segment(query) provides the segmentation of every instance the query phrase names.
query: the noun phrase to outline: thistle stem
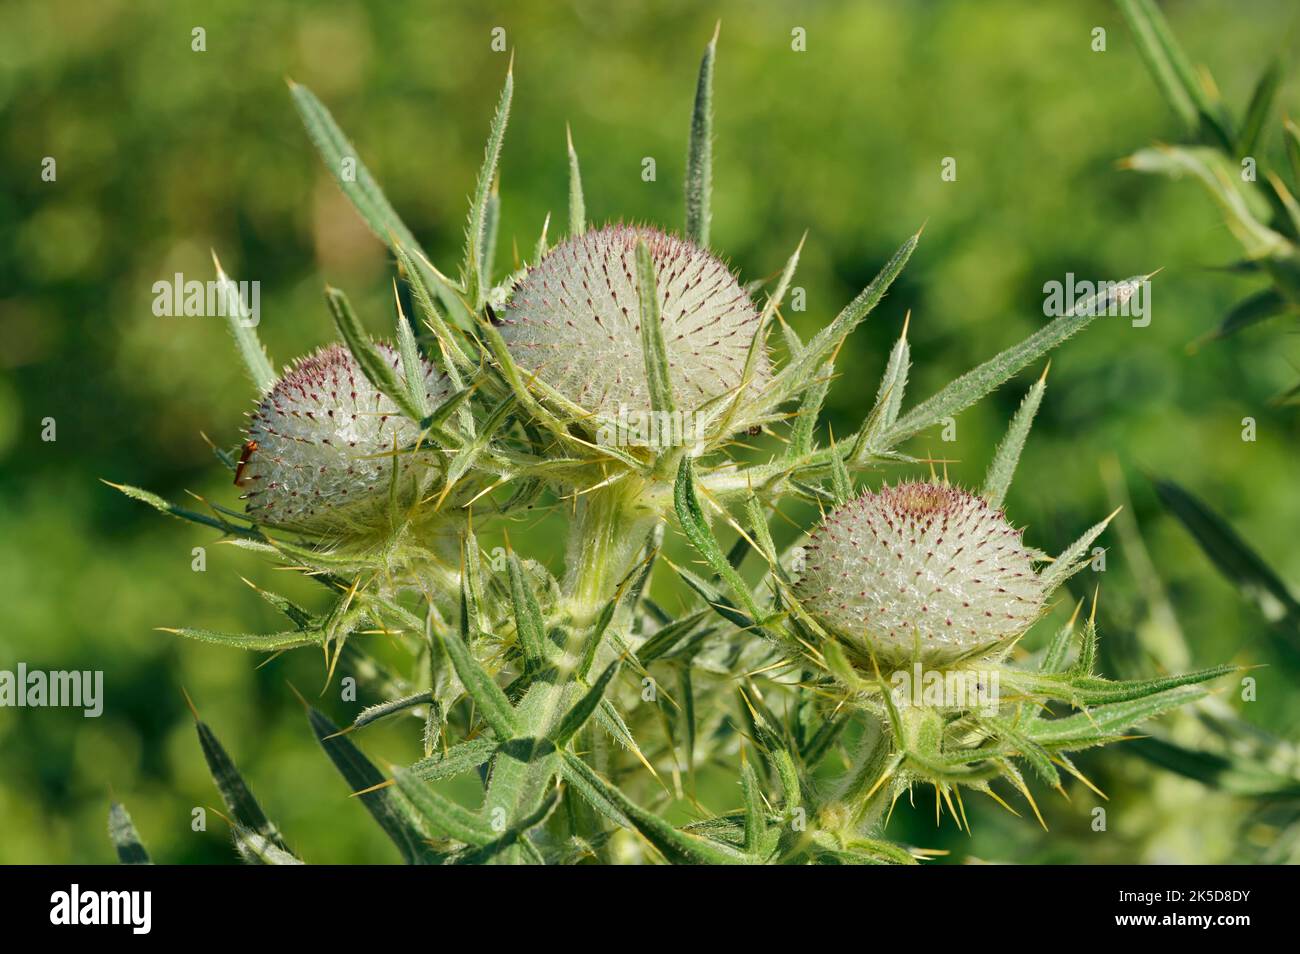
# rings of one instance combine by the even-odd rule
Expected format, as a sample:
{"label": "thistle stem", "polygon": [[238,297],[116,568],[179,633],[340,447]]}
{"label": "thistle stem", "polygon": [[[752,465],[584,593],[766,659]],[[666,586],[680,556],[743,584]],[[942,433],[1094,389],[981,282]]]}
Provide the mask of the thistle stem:
{"label": "thistle stem", "polygon": [[871,720],[867,725],[853,757],[849,770],[819,812],[820,825],[840,835],[854,834],[869,828],[876,823],[885,806],[890,787],[885,777],[894,754],[889,735],[877,721]]}
{"label": "thistle stem", "polygon": [[613,484],[580,496],[568,544],[563,592],[569,603],[575,626],[584,628],[592,623],[615,593],[617,587],[635,568],[648,535],[660,518],[659,513],[646,505],[645,482],[639,479],[628,477]]}

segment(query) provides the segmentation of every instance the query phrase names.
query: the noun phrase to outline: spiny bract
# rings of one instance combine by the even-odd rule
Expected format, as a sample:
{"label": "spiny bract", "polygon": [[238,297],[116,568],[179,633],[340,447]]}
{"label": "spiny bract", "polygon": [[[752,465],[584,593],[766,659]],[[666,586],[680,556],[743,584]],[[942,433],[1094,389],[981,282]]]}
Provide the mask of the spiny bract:
{"label": "spiny bract", "polygon": [[[633,413],[651,410],[640,331],[640,312],[635,251],[638,239],[645,239],[654,266],[672,386],[679,409],[692,409],[736,389],[741,384],[746,358],[760,318],[751,300],[722,260],[694,244],[652,228],[612,225],[571,238],[550,251],[515,289],[502,316],[502,333],[515,359],[572,402],[595,414],[615,418],[622,407]],[[756,385],[768,376],[766,354],[762,354],[752,377]]]}
{"label": "spiny bract", "polygon": [[[416,455],[396,452],[413,444],[420,435],[419,425],[401,414],[390,399],[375,388],[346,347],[336,343],[299,360],[280,377],[250,417],[246,463],[236,482],[246,488],[247,513],[260,523],[318,531],[370,523],[388,501],[394,459],[401,477],[421,466]],[[451,392],[448,383],[432,364],[422,359],[424,385],[429,406],[434,406]],[[387,344],[376,345],[400,376],[404,373],[399,353]]]}
{"label": "spiny bract", "polygon": [[1022,633],[1036,618],[1044,600],[1044,587],[1021,540],[1021,534],[980,497],[946,484],[910,482],[866,493],[829,514],[813,534],[806,551],[806,568],[796,588],[804,607],[825,626],[887,662],[910,661],[918,647],[921,661],[944,662]]}

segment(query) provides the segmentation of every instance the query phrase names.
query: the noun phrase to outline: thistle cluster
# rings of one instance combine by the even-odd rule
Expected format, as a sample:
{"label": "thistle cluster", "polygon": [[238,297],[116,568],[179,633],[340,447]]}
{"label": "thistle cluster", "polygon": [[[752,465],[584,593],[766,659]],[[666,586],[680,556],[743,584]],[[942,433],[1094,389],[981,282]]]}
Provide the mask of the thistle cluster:
{"label": "thistle cluster", "polygon": [[[864,290],[805,342],[779,315],[799,259],[801,242],[772,283],[744,284],[710,247],[713,38],[702,61],[687,157],[685,230],[680,236],[639,224],[589,228],[576,151],[570,141],[569,236],[552,247],[544,224],[531,260],[503,278],[493,274],[501,208],[494,184],[514,86],[508,73],[471,203],[463,261],[455,279],[432,263],[387,202],[324,106],[302,86],[291,87],[298,108],[329,169],[357,168],[338,183],[395,258],[403,282],[392,345],[374,342],[339,290],[326,296],[341,342],[275,373],[252,327],[230,324],[258,395],[242,448],[220,452],[247,507],[194,515],[133,487],[123,490],[171,514],[205,522],[238,544],[309,572],[325,586],[319,608],[260,591],[293,625],[281,634],[228,634],[187,627],[178,634],[264,652],[312,646],[357,679],[374,701],[345,732],[308,706],[312,731],[406,860],[419,863],[608,861],[627,857],[697,863],[914,861],[911,850],[886,838],[881,808],[919,783],[950,795],[1003,780],[1032,801],[1020,765],[1056,786],[1068,751],[1116,740],[1135,723],[1190,700],[1217,670],[1132,685],[1094,676],[1095,630],[1071,620],[1035,658],[1019,645],[1106,526],[1100,522],[1053,559],[1026,545],[1001,508],[1046,382],[1032,386],[977,493],[932,478],[854,489],[887,465],[916,469],[905,442],[968,407],[1086,325],[1101,309],[1072,311],[904,412],[911,353],[904,326],[861,427],[846,439],[822,443],[818,419],[843,342],[880,302],[915,250],[920,233],[907,238]],[[250,861],[295,862],[207,725],[199,723],[205,753],[234,820],[236,846]],[[570,516],[564,567],[549,568],[514,553],[487,561],[477,537],[550,505]],[[889,677],[916,665],[956,673],[995,673],[1007,700],[899,706]],[[663,816],[704,763],[735,766],[744,803],[680,828]],[[384,719],[414,716],[420,755],[386,774],[363,754],[364,728]],[[825,520],[778,549],[778,507],[790,500],[821,506]],[[410,670],[392,673],[371,657],[365,645],[379,631],[410,648]],[[479,803],[454,802],[442,781],[480,770]],[[653,597],[654,580],[675,580],[692,599],[672,611]],[[817,773],[851,737],[850,771],[829,784]],[[680,567],[662,555],[667,534],[684,536],[696,559]],[[621,427],[633,414],[679,423],[664,431]],[[734,456],[740,435],[768,456]],[[1048,718],[1043,706],[1054,700],[1078,711]]]}

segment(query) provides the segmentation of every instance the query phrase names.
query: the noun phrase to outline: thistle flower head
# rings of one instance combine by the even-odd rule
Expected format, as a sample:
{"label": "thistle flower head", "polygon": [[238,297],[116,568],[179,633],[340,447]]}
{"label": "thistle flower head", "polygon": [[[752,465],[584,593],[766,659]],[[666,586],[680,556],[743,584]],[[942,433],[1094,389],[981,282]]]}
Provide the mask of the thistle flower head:
{"label": "thistle flower head", "polygon": [[1039,614],[1046,592],[1017,529],[980,497],[946,484],[910,482],[866,493],[829,514],[813,534],[806,552],[806,567],[795,591],[808,612],[831,630],[884,661],[903,662],[917,656],[922,662],[941,663],[996,645],[1023,632]]}
{"label": "thistle flower head", "polygon": [[[347,348],[337,343],[298,360],[280,378],[251,415],[244,461],[235,481],[244,488],[248,514],[260,523],[317,531],[369,525],[388,505],[394,465],[398,468],[399,490],[411,483],[402,479],[424,465],[414,454],[396,453],[419,438],[419,426],[399,412],[391,400],[373,386]],[[433,365],[421,359],[427,400],[432,407],[450,393],[449,385]],[[404,372],[399,352],[384,343],[377,347],[401,376]]]}
{"label": "thistle flower head", "polygon": [[[647,242],[656,275],[660,310],[674,396],[680,409],[693,409],[739,387],[760,314],[724,262],[694,244],[651,228],[613,225],[573,237],[550,251],[515,289],[502,316],[502,333],[515,359],[571,401],[592,413],[613,418],[622,406],[633,412],[650,411],[651,403],[640,333],[640,311],[635,252],[638,239]],[[751,381],[759,385],[769,372],[765,353],[760,355]]]}

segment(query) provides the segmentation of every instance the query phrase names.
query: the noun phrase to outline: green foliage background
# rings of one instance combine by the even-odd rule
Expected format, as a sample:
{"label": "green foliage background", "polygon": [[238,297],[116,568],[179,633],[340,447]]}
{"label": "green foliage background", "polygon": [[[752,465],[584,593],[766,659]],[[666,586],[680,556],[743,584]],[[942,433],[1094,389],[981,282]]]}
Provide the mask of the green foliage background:
{"label": "green foliage background", "polygon": [[[1143,473],[1175,477],[1221,510],[1287,580],[1300,581],[1297,413],[1267,403],[1294,380],[1300,352],[1292,337],[1252,333],[1189,357],[1184,349],[1240,296],[1240,280],[1199,267],[1232,260],[1237,246],[1196,187],[1119,171],[1115,160],[1177,130],[1115,8],[1105,3],[626,3],[412,4],[235,0],[212,6],[152,0],[9,0],[0,47],[0,669],[103,669],[106,713],[84,720],[78,710],[0,710],[0,862],[112,861],[104,820],[110,791],[126,804],[158,861],[233,861],[223,823],[191,833],[191,808],[217,805],[180,691],[186,686],[294,847],[310,862],[385,862],[397,859],[318,749],[285,682],[317,694],[325,684],[322,660],[303,652],[268,663],[155,631],[158,626],[264,631],[276,621],[238,576],[311,598],[311,586],[119,496],[98,478],[139,485],[179,501],[187,488],[232,506],[236,494],[199,433],[230,446],[252,397],[219,318],[156,318],[150,310],[155,280],[211,277],[210,247],[233,277],[261,281],[262,337],[278,364],[333,338],[321,291],[326,282],[345,289],[373,330],[390,327],[392,263],[329,180],[299,125],[283,77],[308,84],[334,112],[400,212],[438,261],[456,262],[466,204],[507,57],[490,50],[490,29],[503,26],[516,53],[516,99],[502,166],[502,261],[532,245],[548,210],[561,233],[566,199],[565,121],[572,123],[591,217],[679,225],[685,140],[699,55],[719,16],[723,23],[717,71],[713,242],[748,279],[776,271],[807,228],[800,278],[809,308],[786,314],[805,336],[859,290],[904,237],[926,222],[921,246],[893,293],[851,342],[827,404],[837,433],[848,433],[868,409],[887,351],[910,308],[914,395],[919,398],[1040,326],[1044,281],[1124,277],[1157,269],[1150,328],[1105,318],[1055,355],[1045,401],[1007,505],[1034,545],[1055,552],[1109,510],[1098,463],[1118,454],[1149,547],[1188,632],[1197,665],[1258,662],[1259,701],[1240,708],[1256,724],[1295,736],[1294,658],[1158,505]],[[1122,746],[1085,761],[1112,799],[1108,832],[1090,831],[1090,793],[1040,794],[1051,835],[986,803],[972,811],[973,837],[933,826],[932,805],[900,806],[890,832],[959,857],[1025,861],[1213,861],[1234,857],[1236,804],[1191,782],[1160,775]],[[1298,11],[1285,1],[1238,4],[1179,2],[1164,7],[1187,49],[1212,68],[1228,102],[1242,104],[1270,54],[1296,62]],[[913,442],[949,460],[952,478],[976,482],[1032,373],[962,416],[956,443]],[[1104,640],[1135,625],[1130,568],[1113,548],[1103,580]],[[369,733],[363,743],[377,762],[410,760],[417,734],[404,724]],[[523,553],[556,554],[559,515],[511,535]],[[740,805],[735,778],[718,773],[700,791],[713,808]],[[333,685],[316,704],[342,722],[356,713]],[[1283,110],[1300,106],[1300,83],[1288,75],[1277,100]],[[208,546],[206,573],[191,571],[191,547]],[[940,181],[942,157],[957,158],[957,182]],[[807,53],[790,50],[792,27],[807,29]],[[40,180],[42,157],[57,158],[57,182]],[[42,418],[57,419],[57,442],[41,442]],[[191,52],[191,29],[205,27],[207,52]],[[657,182],[641,181],[644,156],[656,157]],[[1258,440],[1241,441],[1243,417],[1257,419]],[[1107,29],[1107,51],[1090,50],[1096,26]]]}

